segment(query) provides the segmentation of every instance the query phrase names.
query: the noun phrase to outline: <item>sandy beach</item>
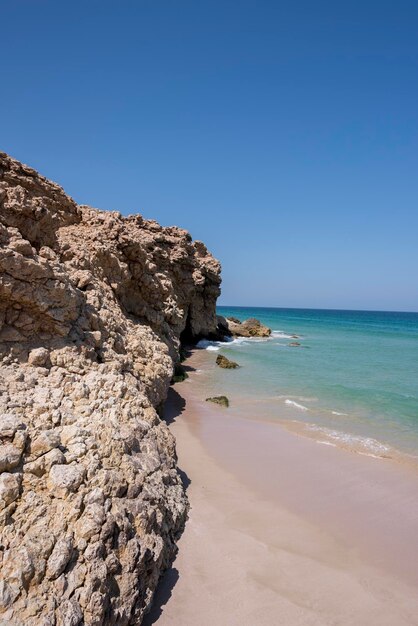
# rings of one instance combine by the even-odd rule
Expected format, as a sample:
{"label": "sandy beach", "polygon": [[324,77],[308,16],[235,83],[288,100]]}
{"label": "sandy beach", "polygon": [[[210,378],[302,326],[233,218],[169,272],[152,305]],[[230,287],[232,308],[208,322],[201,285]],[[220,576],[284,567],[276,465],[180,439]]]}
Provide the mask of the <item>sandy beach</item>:
{"label": "sandy beach", "polygon": [[395,626],[418,624],[418,567],[415,560],[418,550],[418,476],[412,471],[391,461],[370,458],[325,445],[286,431],[281,425],[238,418],[227,410],[204,402],[202,380],[194,369],[208,358],[201,352],[192,356],[190,378],[170,389],[165,416],[176,438],[178,455],[191,506],[188,523],[179,543],[179,553],[157,592],[152,610],[143,624],[198,626],[273,625],[379,625]]}

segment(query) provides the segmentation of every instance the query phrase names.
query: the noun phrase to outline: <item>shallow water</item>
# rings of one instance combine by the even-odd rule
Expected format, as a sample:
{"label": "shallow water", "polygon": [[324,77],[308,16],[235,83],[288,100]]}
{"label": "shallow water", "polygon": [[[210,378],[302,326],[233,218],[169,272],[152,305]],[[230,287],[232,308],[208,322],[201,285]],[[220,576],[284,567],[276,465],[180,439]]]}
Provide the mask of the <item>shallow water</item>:
{"label": "shallow water", "polygon": [[[209,351],[220,352],[237,361],[243,366],[238,370],[229,371],[213,368],[205,372],[206,384],[212,389],[239,399],[253,418],[279,419],[286,422],[290,428],[330,445],[338,445],[376,456],[395,456],[396,450],[418,457],[418,313],[403,313],[290,309],[219,307],[219,314],[234,316],[242,320],[251,317],[256,317],[274,330],[269,340],[236,340],[228,344],[203,344]],[[290,347],[290,342],[299,342],[300,346]]]}

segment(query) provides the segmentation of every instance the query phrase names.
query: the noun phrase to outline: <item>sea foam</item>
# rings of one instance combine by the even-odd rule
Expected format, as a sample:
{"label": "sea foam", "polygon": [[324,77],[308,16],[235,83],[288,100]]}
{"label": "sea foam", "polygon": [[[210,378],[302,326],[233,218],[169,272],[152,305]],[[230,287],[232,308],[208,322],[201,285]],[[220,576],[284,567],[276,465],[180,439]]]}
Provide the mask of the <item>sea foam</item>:
{"label": "sea foam", "polygon": [[388,456],[393,449],[388,445],[381,442],[373,438],[350,434],[345,432],[327,428],[325,427],[314,424],[308,424],[307,426],[308,430],[317,432],[325,436],[330,440],[345,447],[347,447],[359,453],[365,454],[379,458],[383,456]]}
{"label": "sea foam", "polygon": [[201,349],[205,349],[209,351],[217,351],[221,348],[219,342],[211,341],[210,340],[202,339],[196,345],[196,347]]}
{"label": "sea foam", "polygon": [[295,338],[281,330],[273,330],[271,334],[272,339],[273,338],[290,339]]}
{"label": "sea foam", "polygon": [[292,400],[290,400],[289,398],[285,400],[285,404],[290,405],[298,409],[303,411],[307,411],[309,410],[308,407],[307,407]]}

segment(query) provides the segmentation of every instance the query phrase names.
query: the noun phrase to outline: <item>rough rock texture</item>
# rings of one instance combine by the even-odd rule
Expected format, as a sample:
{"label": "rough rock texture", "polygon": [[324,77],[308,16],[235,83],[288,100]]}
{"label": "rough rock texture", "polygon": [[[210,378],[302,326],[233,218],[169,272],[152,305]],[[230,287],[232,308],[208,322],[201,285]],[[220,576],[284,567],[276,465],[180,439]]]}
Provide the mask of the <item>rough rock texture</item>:
{"label": "rough rock texture", "polygon": [[264,325],[258,320],[254,318],[250,318],[242,322],[235,318],[225,318],[221,316],[217,316],[217,332],[218,336],[230,336],[253,337],[269,337],[271,334],[271,329]]}
{"label": "rough rock texture", "polygon": [[227,408],[229,407],[229,401],[227,397],[222,395],[223,396],[217,396],[206,398],[206,401],[214,403],[224,407]]}
{"label": "rough rock texture", "polygon": [[230,360],[226,357],[223,355],[218,355],[216,359],[216,364],[220,367],[224,369],[235,369],[240,367],[238,363],[235,362]]}
{"label": "rough rock texture", "polygon": [[189,233],[176,227],[164,228],[137,215],[123,219],[119,213],[103,212],[76,204],[62,189],[23,165],[0,152],[0,622],[18,626],[139,625],[151,601],[158,578],[175,553],[175,544],[187,516],[187,501],[176,465],[175,441],[165,423],[160,421],[156,409],[165,399],[182,333],[187,339],[216,332],[215,302],[220,290],[220,267],[201,242],[192,242]]}

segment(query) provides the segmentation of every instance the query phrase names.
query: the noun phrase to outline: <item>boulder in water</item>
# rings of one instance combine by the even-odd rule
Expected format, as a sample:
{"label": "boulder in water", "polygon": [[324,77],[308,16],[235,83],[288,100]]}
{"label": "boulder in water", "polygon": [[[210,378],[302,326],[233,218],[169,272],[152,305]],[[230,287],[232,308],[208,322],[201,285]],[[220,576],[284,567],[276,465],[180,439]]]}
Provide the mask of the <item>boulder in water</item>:
{"label": "boulder in water", "polygon": [[240,367],[238,363],[235,362],[230,360],[226,357],[222,355],[218,355],[216,359],[216,364],[220,367],[226,369],[235,369]]}
{"label": "boulder in water", "polygon": [[232,336],[253,337],[269,337],[271,334],[271,329],[264,325],[256,318],[251,318],[244,321],[243,322],[235,321],[236,318],[228,318],[225,320],[229,331]]}

